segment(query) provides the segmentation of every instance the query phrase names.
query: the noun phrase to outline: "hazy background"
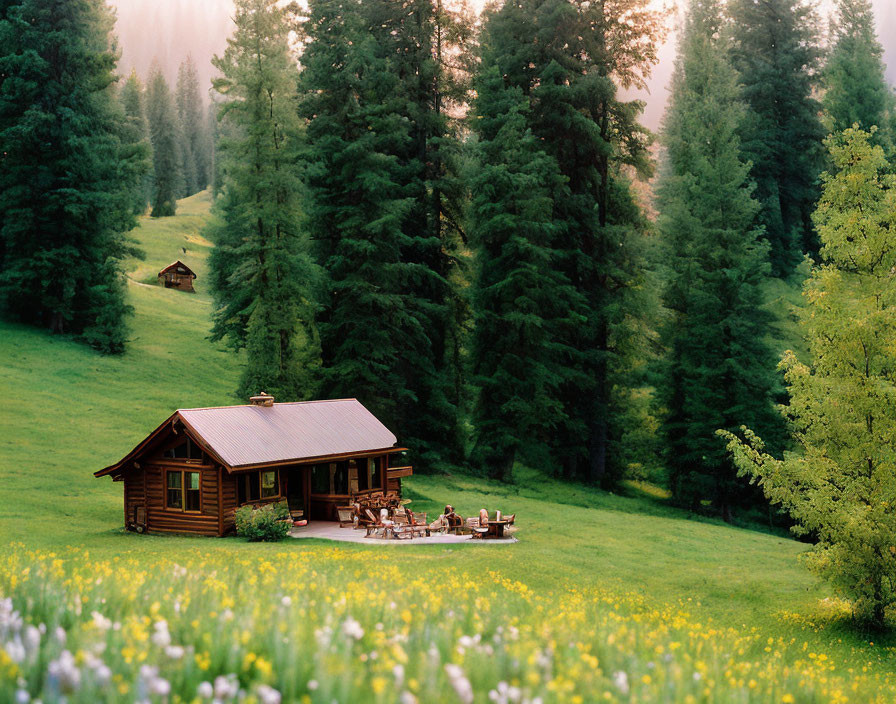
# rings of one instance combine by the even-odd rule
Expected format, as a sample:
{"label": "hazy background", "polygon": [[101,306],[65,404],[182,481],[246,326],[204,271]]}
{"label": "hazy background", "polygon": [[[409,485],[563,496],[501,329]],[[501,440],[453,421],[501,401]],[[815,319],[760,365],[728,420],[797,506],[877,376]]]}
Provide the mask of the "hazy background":
{"label": "hazy background", "polygon": [[[118,13],[117,31],[122,51],[120,70],[125,76],[133,67],[144,79],[153,60],[157,59],[171,82],[175,78],[178,65],[189,52],[197,64],[203,87],[208,87],[214,70],[210,64],[211,56],[223,51],[232,26],[230,17],[232,5],[230,0],[108,0]],[[659,127],[667,97],[666,87],[672,71],[675,54],[675,35],[671,35],[660,51],[660,61],[650,81],[649,93],[641,95],[647,102],[644,121],[651,129]],[[891,84],[896,84],[896,0],[873,0],[878,24],[878,35],[886,50],[887,74]],[[834,0],[821,0],[820,7],[825,15],[830,8]],[[485,0],[470,0],[474,6],[481,7]],[[655,0],[655,5],[672,4],[667,0]]]}

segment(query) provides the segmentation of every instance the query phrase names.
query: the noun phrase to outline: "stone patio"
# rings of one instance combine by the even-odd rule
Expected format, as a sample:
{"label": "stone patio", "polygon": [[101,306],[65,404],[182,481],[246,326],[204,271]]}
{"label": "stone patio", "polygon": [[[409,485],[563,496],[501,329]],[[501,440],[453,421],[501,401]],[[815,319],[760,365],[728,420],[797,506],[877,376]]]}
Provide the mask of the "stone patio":
{"label": "stone patio", "polygon": [[[356,530],[350,527],[340,528],[338,522],[314,521],[305,526],[295,527],[288,534],[293,538],[318,538],[335,541],[383,545],[440,545],[472,542],[472,535],[434,534],[430,537],[416,537],[412,539],[399,539],[365,538],[365,530]],[[473,540],[473,544],[509,544],[517,542],[516,537],[510,536],[500,539],[481,539]]]}

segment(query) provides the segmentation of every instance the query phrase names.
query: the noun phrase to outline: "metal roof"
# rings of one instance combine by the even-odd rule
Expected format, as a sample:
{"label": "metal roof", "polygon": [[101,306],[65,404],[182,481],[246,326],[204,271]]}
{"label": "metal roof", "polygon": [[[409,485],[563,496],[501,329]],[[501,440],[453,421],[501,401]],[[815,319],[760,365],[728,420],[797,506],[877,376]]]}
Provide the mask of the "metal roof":
{"label": "metal roof", "polygon": [[230,467],[235,467],[288,461],[390,448],[398,442],[396,436],[356,399],[344,399],[289,403],[276,403],[269,407],[251,405],[178,410],[176,415]]}
{"label": "metal roof", "polygon": [[195,279],[197,278],[196,274],[185,264],[181,260],[177,260],[160,270],[158,275],[160,276],[177,267],[181,267],[184,271],[181,273],[186,273],[191,275]]}

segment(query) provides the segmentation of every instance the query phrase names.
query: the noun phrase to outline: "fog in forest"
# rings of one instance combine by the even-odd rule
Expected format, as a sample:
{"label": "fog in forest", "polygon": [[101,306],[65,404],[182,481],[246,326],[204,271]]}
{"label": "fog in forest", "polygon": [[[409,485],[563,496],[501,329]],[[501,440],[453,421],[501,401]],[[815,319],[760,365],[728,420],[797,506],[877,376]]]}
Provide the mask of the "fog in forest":
{"label": "fog in forest", "polygon": [[[189,53],[194,57],[204,89],[209,87],[214,70],[210,63],[212,56],[223,51],[232,26],[232,4],[230,0],[108,0],[118,13],[117,33],[122,53],[120,72],[125,76],[134,68],[144,80],[154,59],[158,60],[170,81],[175,79],[178,65]],[[672,73],[675,51],[675,37],[670,34],[670,38],[660,50],[660,61],[649,82],[649,92],[638,96],[648,102],[643,121],[653,129],[659,128],[667,97],[667,87]],[[887,75],[891,84],[896,84],[896,2],[892,0],[873,0],[878,24],[878,35],[886,50]],[[820,8],[824,17],[833,4],[833,0],[822,0]],[[657,6],[673,4],[667,0],[654,0]],[[484,6],[484,0],[470,0],[475,7]]]}

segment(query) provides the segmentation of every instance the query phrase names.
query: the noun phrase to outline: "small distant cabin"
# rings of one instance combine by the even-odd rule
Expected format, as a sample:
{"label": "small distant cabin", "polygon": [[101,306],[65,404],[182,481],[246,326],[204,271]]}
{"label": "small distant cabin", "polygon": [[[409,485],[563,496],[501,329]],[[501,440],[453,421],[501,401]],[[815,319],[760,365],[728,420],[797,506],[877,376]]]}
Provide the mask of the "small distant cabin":
{"label": "small distant cabin", "polygon": [[189,267],[179,260],[169,265],[160,271],[158,275],[159,282],[167,288],[172,288],[184,291],[195,292],[193,285],[193,280],[196,279],[196,275]]}
{"label": "small distant cabin", "polygon": [[110,476],[124,485],[124,527],[141,532],[224,536],[234,530],[234,513],[239,506],[287,501],[291,514],[313,520],[336,521],[336,507],[347,505],[353,497],[385,491],[401,492],[401,477],[412,475],[412,468],[396,462],[407,449],[397,446],[396,436],[356,399],[287,403],[275,403],[271,395],[254,396],[250,405],[177,410],[120,461],[95,473],[97,477]]}

